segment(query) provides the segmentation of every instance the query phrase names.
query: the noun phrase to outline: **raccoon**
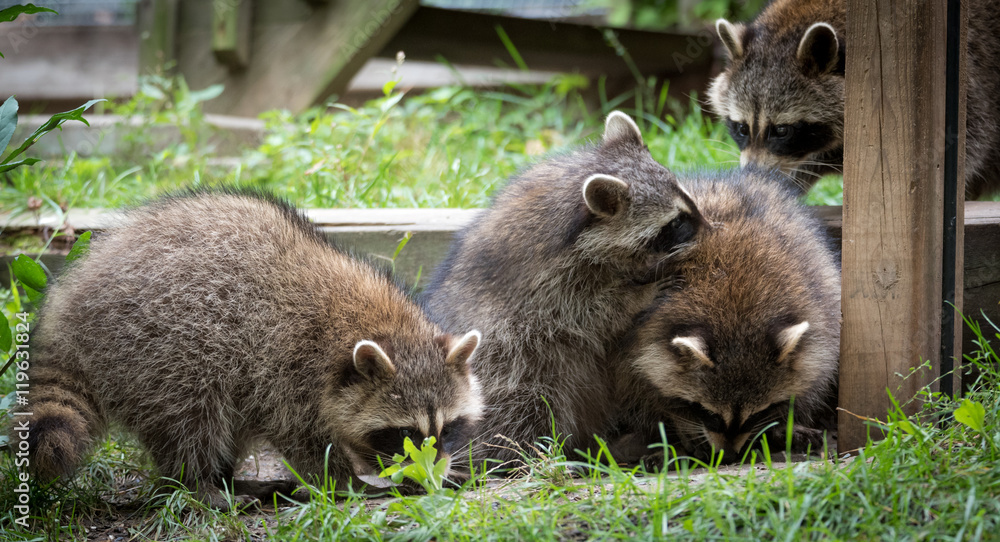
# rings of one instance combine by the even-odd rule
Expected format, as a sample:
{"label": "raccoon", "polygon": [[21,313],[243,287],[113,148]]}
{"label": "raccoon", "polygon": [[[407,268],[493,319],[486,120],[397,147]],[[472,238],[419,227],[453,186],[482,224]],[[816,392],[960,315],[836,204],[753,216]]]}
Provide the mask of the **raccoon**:
{"label": "raccoon", "polygon": [[[676,280],[638,320],[619,380],[625,424],[638,429],[642,444],[662,442],[657,422],[665,422],[670,443],[691,456],[708,460],[713,450],[727,461],[736,460],[749,441],[772,422],[786,420],[794,397],[794,421],[807,423],[825,406],[836,378],[839,354],[840,314],[840,277],[838,259],[822,224],[797,202],[793,189],[774,174],[751,168],[683,181],[710,226],[681,260],[675,263]],[[801,438],[816,437],[815,432],[799,431]]]}
{"label": "raccoon", "polygon": [[447,330],[474,326],[483,332],[483,344],[472,365],[483,385],[485,408],[481,429],[483,437],[474,446],[474,458],[514,462],[541,437],[556,435],[565,438],[565,450],[587,449],[595,432],[603,431],[609,420],[613,388],[606,359],[610,345],[627,330],[636,314],[653,300],[667,263],[690,247],[703,222],[695,204],[670,172],[652,159],[634,122],[627,115],[614,111],[607,118],[601,143],[535,165],[510,181],[476,222],[458,234],[445,261],[439,266],[423,298],[430,315]]}
{"label": "raccoon", "polygon": [[209,504],[227,509],[222,486],[230,483],[241,458],[264,439],[270,442],[302,476],[322,475],[325,468],[342,489],[402,450],[404,438],[436,437],[442,459],[465,448],[482,409],[477,381],[468,368],[481,338],[475,329],[459,337],[442,332],[384,271],[333,248],[296,209],[270,196],[247,191],[225,190],[183,193],[128,211],[117,227],[95,237],[87,257],[67,270],[46,296],[35,338],[39,351],[27,371],[31,385],[27,436],[31,466],[41,481],[70,478],[86,453],[114,423],[134,435],[150,454],[161,475],[183,482]]}
{"label": "raccoon", "polygon": [[[729,65],[711,84],[708,94],[712,108],[726,123],[741,152],[740,161],[779,169],[806,192],[825,170],[842,168],[843,158],[846,11],[844,0],[774,0],[751,24],[734,24],[721,18],[715,27],[729,57]],[[1000,190],[1000,76],[1000,46],[995,29],[1000,20],[995,4],[987,0],[972,0],[966,3],[968,11],[968,76],[966,156],[965,169],[967,199],[975,199]]]}

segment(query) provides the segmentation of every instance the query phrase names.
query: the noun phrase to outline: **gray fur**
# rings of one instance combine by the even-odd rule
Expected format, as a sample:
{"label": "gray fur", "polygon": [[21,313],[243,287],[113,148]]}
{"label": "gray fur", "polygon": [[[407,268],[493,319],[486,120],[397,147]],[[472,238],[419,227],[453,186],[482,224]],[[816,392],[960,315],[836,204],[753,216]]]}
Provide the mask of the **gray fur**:
{"label": "gray fur", "polygon": [[[553,423],[557,434],[566,439],[566,451],[589,447],[593,434],[605,430],[614,401],[611,370],[605,359],[616,340],[628,330],[634,316],[653,299],[668,262],[687,249],[702,220],[695,207],[671,173],[653,160],[630,119],[619,113],[610,115],[602,143],[537,164],[512,180],[496,197],[493,206],[457,236],[446,261],[439,267],[423,298],[430,313],[446,329],[462,329],[474,325],[483,332],[483,345],[472,365],[483,384],[486,407],[476,457],[515,460],[541,437],[551,436]],[[661,244],[663,251],[651,250],[651,243],[677,218],[676,226],[690,228],[678,243]]]}
{"label": "gray fur", "polygon": [[42,481],[70,477],[88,449],[115,423],[136,436],[153,457],[161,475],[179,480],[214,505],[226,507],[218,488],[230,481],[241,458],[264,439],[278,449],[301,476],[322,475],[327,446],[331,444],[328,469],[341,490],[357,475],[375,472],[375,454],[391,456],[393,451],[373,447],[369,434],[388,427],[425,427],[442,441],[442,426],[458,418],[474,424],[482,406],[467,363],[478,342],[478,333],[457,340],[430,322],[387,273],[337,251],[293,208],[267,197],[247,192],[200,192],[167,198],[129,211],[116,228],[95,237],[88,256],[65,272],[51,289],[42,308],[31,370],[31,463]]}
{"label": "gray fur", "polygon": [[[844,57],[846,53],[846,18],[844,0],[774,0],[752,23],[733,25],[744,49],[741,57],[731,58],[727,69],[713,81],[708,94],[713,110],[725,120],[748,122],[751,134],[745,142],[733,134],[741,148],[741,163],[777,168],[790,177],[804,190],[808,190],[823,172],[843,165],[844,87]],[[967,130],[965,173],[967,199],[975,199],[1000,190],[1000,76],[1000,45],[996,29],[1000,22],[1000,12],[992,0],[971,0],[964,4],[968,12],[968,62]],[[808,53],[804,64],[800,57],[808,30],[820,22],[829,24],[836,32],[839,59],[827,69],[811,70]],[[791,124],[802,119],[827,127],[821,134],[798,134],[799,141],[819,141],[823,144],[807,152],[790,152],[775,149],[767,140],[767,127],[779,124]],[[729,40],[732,33],[727,31],[721,38]]]}

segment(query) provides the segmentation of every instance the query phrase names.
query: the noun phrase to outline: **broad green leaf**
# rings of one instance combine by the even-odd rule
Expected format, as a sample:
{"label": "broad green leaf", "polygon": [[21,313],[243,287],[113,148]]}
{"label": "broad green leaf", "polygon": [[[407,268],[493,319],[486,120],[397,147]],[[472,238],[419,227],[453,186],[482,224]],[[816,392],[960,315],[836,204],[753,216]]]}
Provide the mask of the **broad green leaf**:
{"label": "broad green leaf", "polygon": [[26,158],[16,162],[0,165],[0,173],[4,173],[11,170],[21,166],[29,166],[42,161],[40,159],[32,158]]}
{"label": "broad green leaf", "polygon": [[955,410],[954,415],[955,419],[961,423],[975,430],[980,433],[984,433],[984,425],[985,411],[984,407],[981,403],[971,401],[968,399],[964,399],[959,407]]}
{"label": "broad green leaf", "polygon": [[13,338],[10,325],[6,318],[0,318],[1,322],[0,323],[0,354],[4,354],[9,351],[12,345]]}
{"label": "broad green leaf", "polygon": [[0,162],[0,166],[11,162],[35,143],[41,137],[47,133],[59,127],[68,120],[78,120],[89,126],[89,122],[81,115],[93,105],[99,102],[106,101],[103,99],[89,100],[84,105],[72,110],[54,115],[35,130],[21,145]]}
{"label": "broad green leaf", "polygon": [[22,282],[21,286],[25,291],[27,298],[33,303],[37,303],[44,297],[43,293],[25,285]]}
{"label": "broad green leaf", "polygon": [[418,451],[410,438],[406,437],[403,444],[405,454],[413,457]]}
{"label": "broad green leaf", "polygon": [[384,95],[387,96],[390,94],[398,82],[398,80],[390,80],[385,83],[382,89]]}
{"label": "broad green leaf", "polygon": [[54,10],[47,8],[39,7],[30,3],[23,5],[16,5],[0,10],[0,23],[5,22],[10,22],[16,19],[20,14],[31,14],[47,12],[50,13],[59,13]]}
{"label": "broad green leaf", "polygon": [[17,125],[17,121],[18,103],[14,96],[10,96],[0,107],[0,156],[8,145]]}
{"label": "broad green leaf", "polygon": [[225,87],[221,84],[215,84],[200,90],[189,92],[189,97],[193,102],[198,103],[211,100],[221,95]]}
{"label": "broad green leaf", "polygon": [[12,263],[12,267],[15,277],[25,286],[37,291],[44,290],[47,284],[47,279],[41,266],[31,258],[24,254],[19,254]]}
{"label": "broad green leaf", "polygon": [[89,243],[92,233],[90,230],[80,235],[73,245],[66,257],[66,263],[72,262],[85,255],[89,250]]}

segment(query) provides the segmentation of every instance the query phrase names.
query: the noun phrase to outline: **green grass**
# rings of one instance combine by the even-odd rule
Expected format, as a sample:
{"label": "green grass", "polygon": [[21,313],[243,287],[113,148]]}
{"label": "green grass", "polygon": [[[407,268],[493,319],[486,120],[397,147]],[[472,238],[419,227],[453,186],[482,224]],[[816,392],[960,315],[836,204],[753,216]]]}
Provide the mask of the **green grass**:
{"label": "green grass", "polygon": [[[128,440],[111,439],[102,444],[69,487],[32,490],[32,528],[26,531],[13,523],[14,469],[11,456],[0,453],[0,540],[85,538],[87,527],[121,521],[138,539],[239,540],[261,535],[283,540],[509,540],[513,539],[692,540],[871,540],[992,540],[1000,527],[1000,358],[973,323],[982,351],[968,358],[980,371],[977,383],[961,402],[924,389],[918,397],[924,403],[916,415],[906,416],[898,405],[870,426],[885,433],[884,440],[870,442],[854,457],[775,466],[769,448],[753,453],[746,463],[758,466],[738,472],[709,466],[698,471],[668,452],[677,469],[665,474],[621,467],[612,462],[568,462],[557,444],[549,440],[543,454],[530,458],[526,477],[500,481],[478,475],[462,490],[439,489],[431,495],[399,497],[373,503],[356,496],[333,501],[330,486],[311,489],[312,500],[262,515],[239,515],[207,509],[182,489],[154,498],[148,463]],[[9,375],[0,380],[0,392],[11,392],[14,383]],[[998,344],[1000,330],[990,329],[988,335]]]}
{"label": "green grass", "polygon": [[138,96],[129,103],[110,107],[113,113],[145,116],[153,123],[180,127],[181,139],[159,151],[146,125],[125,131],[119,155],[113,158],[75,156],[15,171],[0,192],[0,209],[22,211],[40,203],[43,207],[118,207],[180,187],[224,183],[264,187],[306,207],[477,207],[486,205],[493,190],[518,170],[547,153],[558,152],[600,137],[604,114],[618,108],[638,118],[653,156],[674,170],[735,165],[738,154],[723,125],[702,111],[696,100],[682,107],[650,84],[614,98],[601,94],[599,106],[589,106],[581,91],[590,84],[604,85],[576,75],[565,75],[543,85],[510,87],[497,91],[443,87],[419,95],[407,96],[389,84],[385,96],[355,108],[335,104],[296,115],[276,110],[262,115],[268,127],[262,145],[242,150],[238,166],[212,164],[211,130],[200,111],[200,104],[214,89],[192,93],[180,80],[146,79]]}

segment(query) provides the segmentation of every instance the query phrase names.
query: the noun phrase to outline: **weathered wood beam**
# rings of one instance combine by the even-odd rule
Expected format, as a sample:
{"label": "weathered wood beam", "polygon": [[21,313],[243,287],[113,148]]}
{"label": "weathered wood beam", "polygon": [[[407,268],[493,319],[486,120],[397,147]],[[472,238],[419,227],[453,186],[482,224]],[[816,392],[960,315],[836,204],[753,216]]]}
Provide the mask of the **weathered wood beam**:
{"label": "weathered wood beam", "polygon": [[[941,364],[945,177],[946,45],[947,10],[945,2],[896,2],[892,0],[847,0],[847,43],[843,231],[843,319],[839,397],[839,446],[842,451],[864,446],[871,428],[856,416],[884,419],[890,406],[887,388],[911,413],[918,405],[908,401],[924,386],[936,380]],[[948,264],[962,270],[962,251],[957,251]],[[933,370],[910,374],[912,368],[929,361]],[[956,305],[961,308],[962,288],[956,288]]]}
{"label": "weathered wood beam", "polygon": [[253,7],[253,0],[213,0],[213,20],[212,51],[218,61],[233,70],[241,70],[248,65],[250,58],[251,26]]}
{"label": "weathered wood beam", "polygon": [[139,31],[140,42],[139,55],[139,65],[140,75],[148,75],[162,72],[164,67],[172,64],[176,56],[176,37],[178,21],[178,6],[179,0],[140,0],[137,6],[137,27]]}

